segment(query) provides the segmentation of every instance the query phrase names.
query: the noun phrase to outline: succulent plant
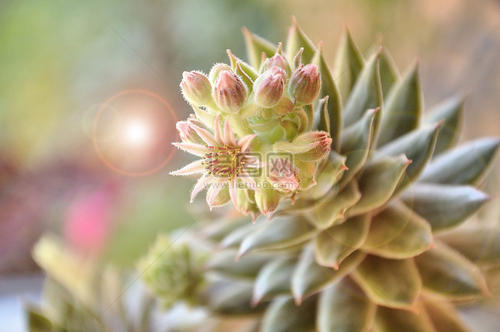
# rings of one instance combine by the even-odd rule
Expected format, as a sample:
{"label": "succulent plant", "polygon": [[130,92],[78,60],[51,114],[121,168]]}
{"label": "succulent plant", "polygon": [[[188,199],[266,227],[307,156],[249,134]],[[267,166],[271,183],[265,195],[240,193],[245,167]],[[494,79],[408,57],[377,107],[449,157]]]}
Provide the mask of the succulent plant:
{"label": "succulent plant", "polygon": [[[498,231],[460,226],[490,198],[478,189],[500,143],[496,138],[479,139],[455,147],[462,124],[463,99],[452,98],[425,114],[417,64],[401,77],[387,50],[380,47],[365,60],[347,30],[344,35],[332,70],[328,67],[320,45],[316,47],[294,21],[290,29],[285,49],[244,30],[249,62],[241,60],[228,51],[230,65],[218,64],[201,80],[188,81],[191,74],[185,74],[181,87],[195,114],[182,124],[180,148],[202,158],[173,174],[180,175],[201,174],[192,195],[208,187],[207,200],[210,208],[230,204],[226,217],[203,224],[200,230],[216,249],[206,264],[208,307],[223,317],[255,312],[255,329],[266,332],[291,331],[467,331],[454,309],[457,303],[480,299],[489,292],[481,268],[500,263]],[[205,82],[199,93],[188,92],[197,87],[199,81]],[[254,224],[242,215],[254,216]],[[203,90],[204,103],[197,102]],[[209,82],[213,94],[207,94]]]}
{"label": "succulent plant", "polygon": [[[49,272],[49,276],[71,293],[62,309],[41,311],[29,310],[33,331],[56,327],[76,331],[75,324],[90,324],[92,330],[148,331],[161,330],[184,331],[188,329],[157,325],[152,319],[160,304],[169,306],[179,301],[203,307],[219,325],[207,324],[189,331],[232,331],[236,330],[272,332],[407,331],[469,331],[456,312],[459,304],[483,299],[489,293],[485,275],[500,268],[500,230],[476,224],[464,225],[490,197],[476,188],[481,184],[500,143],[497,138],[484,138],[456,146],[462,124],[463,99],[451,98],[425,114],[417,64],[401,77],[387,50],[379,48],[365,60],[346,30],[331,71],[320,46],[316,47],[294,21],[290,29],[285,49],[244,30],[249,62],[245,62],[228,51],[230,64],[215,64],[208,75],[198,71],[184,73],[180,89],[195,113],[176,125],[182,141],[174,145],[200,158],[172,174],[199,176],[191,195],[191,201],[206,188],[208,207],[223,207],[203,217],[208,220],[180,234],[191,234],[182,246],[162,237],[139,265],[139,274],[133,281],[142,280],[156,299],[137,309],[141,314],[137,320],[119,310],[126,289],[119,281],[109,288],[101,277],[101,288],[90,292],[95,283],[98,267],[70,259],[42,241],[35,253],[36,260]],[[82,281],[71,276],[78,267],[84,267]],[[112,299],[97,301],[112,292]]]}

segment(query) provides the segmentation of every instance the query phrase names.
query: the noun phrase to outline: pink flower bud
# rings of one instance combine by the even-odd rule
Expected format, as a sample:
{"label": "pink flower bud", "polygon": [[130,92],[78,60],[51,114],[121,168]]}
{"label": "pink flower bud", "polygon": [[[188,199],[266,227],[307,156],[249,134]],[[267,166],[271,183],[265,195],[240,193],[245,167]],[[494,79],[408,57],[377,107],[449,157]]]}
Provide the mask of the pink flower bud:
{"label": "pink flower bud", "polygon": [[213,89],[213,97],[216,104],[222,111],[229,112],[238,112],[245,102],[248,93],[247,88],[238,75],[228,70],[224,70],[220,72]]}
{"label": "pink flower bud", "polygon": [[212,89],[210,81],[208,79],[203,73],[195,71],[189,72],[183,72],[183,78],[180,85],[184,97],[188,102],[197,106],[208,105],[212,103],[212,98],[211,91]]}
{"label": "pink flower bud", "polygon": [[310,161],[315,161],[326,157],[330,153],[332,140],[327,132],[319,131],[313,131],[304,133],[298,136],[291,142],[282,141],[275,143],[273,147],[276,152],[286,152],[294,154],[299,160]]}
{"label": "pink flower bud", "polygon": [[228,65],[224,63],[216,63],[218,64],[214,64],[211,69],[208,76],[209,80],[214,85],[220,73],[227,70],[232,71],[232,68]]}
{"label": "pink flower bud", "polygon": [[203,126],[195,117],[191,115],[186,121],[179,121],[176,123],[176,127],[179,133],[179,135],[182,141],[188,143],[200,144],[204,145],[205,143],[203,140],[196,132],[193,128],[193,125],[197,125],[203,128]]}
{"label": "pink flower bud", "polygon": [[273,67],[266,71],[258,77],[254,84],[255,98],[255,102],[260,106],[266,108],[270,108],[276,105],[280,100],[283,94],[284,87],[286,83],[286,74],[284,70],[278,67]]}
{"label": "pink flower bud", "polygon": [[306,65],[301,65],[292,75],[290,79],[288,90],[290,95],[294,98],[297,103],[306,104],[310,104],[318,97],[321,85],[321,80],[319,71],[317,66],[313,64]]}
{"label": "pink flower bud", "polygon": [[284,70],[287,76],[291,75],[291,70],[289,65],[288,62],[285,57],[280,54],[276,54],[272,57],[266,59],[262,65],[261,72],[264,72],[273,67],[278,67]]}

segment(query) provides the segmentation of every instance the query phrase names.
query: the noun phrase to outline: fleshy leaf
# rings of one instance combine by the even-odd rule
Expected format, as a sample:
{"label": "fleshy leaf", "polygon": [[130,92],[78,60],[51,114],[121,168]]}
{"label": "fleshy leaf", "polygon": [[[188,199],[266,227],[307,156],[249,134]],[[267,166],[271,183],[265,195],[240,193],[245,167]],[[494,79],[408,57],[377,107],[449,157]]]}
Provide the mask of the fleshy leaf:
{"label": "fleshy leaf", "polygon": [[380,76],[382,89],[384,97],[388,95],[390,91],[394,84],[398,81],[399,77],[399,73],[395,63],[392,57],[387,49],[383,49],[381,53],[379,64],[380,70]]}
{"label": "fleshy leaf", "polygon": [[242,29],[244,37],[247,50],[247,56],[251,65],[255,68],[259,68],[261,63],[262,57],[261,58],[263,52],[267,57],[272,57],[276,52],[276,46],[271,43],[263,38],[252,33],[246,28]]}
{"label": "fleshy leaf", "polygon": [[252,279],[256,277],[260,269],[274,257],[269,254],[259,253],[255,253],[242,257],[239,261],[235,261],[236,254],[237,254],[235,250],[225,250],[213,254],[207,263],[207,268],[211,271],[217,272],[231,277],[244,278],[248,278]]}
{"label": "fleshy leaf", "polygon": [[240,217],[242,218],[228,219],[223,219],[216,222],[213,222],[204,229],[204,234],[210,239],[216,241],[220,241],[229,234],[240,227],[248,225],[250,220],[248,217]]}
{"label": "fleshy leaf", "polygon": [[375,317],[374,332],[394,332],[398,331],[411,332],[435,332],[433,325],[425,311],[420,307],[418,313],[413,311],[392,309],[383,307],[378,307]]}
{"label": "fleshy leaf", "polygon": [[255,304],[259,303],[263,299],[272,296],[287,294],[291,293],[290,286],[291,288],[291,277],[296,265],[296,261],[294,259],[286,258],[278,259],[268,263],[261,269],[257,277],[254,285],[253,298],[252,302]]}
{"label": "fleshy leaf", "polygon": [[434,155],[437,155],[453,146],[457,141],[460,135],[463,120],[464,102],[463,98],[451,98],[436,106],[431,110],[429,115],[425,117],[425,122],[430,124],[443,121],[443,125],[440,131],[436,144]]}
{"label": "fleshy leaf", "polygon": [[[377,52],[367,61],[346,102],[343,111],[343,115],[345,126],[349,126],[361,119],[366,111],[370,109],[374,109],[382,106],[383,98],[380,79],[379,64],[379,53]],[[378,123],[376,127],[378,128]]]}
{"label": "fleshy leaf", "polygon": [[368,331],[372,325],[376,310],[376,306],[367,298],[359,287],[347,278],[344,278],[323,291],[320,296],[318,306],[318,314],[317,323],[319,332],[361,332]]}
{"label": "fleshy leaf", "polygon": [[427,296],[423,298],[423,302],[427,313],[433,325],[437,331],[469,332],[470,331],[462,321],[455,309],[451,304],[445,301],[440,300]]}
{"label": "fleshy leaf", "polygon": [[459,146],[440,155],[432,161],[424,171],[419,181],[428,183],[451,184],[476,184],[480,182],[490,165],[497,149],[500,143],[500,139],[496,138],[484,138],[475,140]]}
{"label": "fleshy leaf", "polygon": [[433,231],[438,231],[454,227],[461,223],[478,210],[489,198],[489,196],[478,190],[470,186],[456,186],[425,184],[415,184],[403,193],[401,197],[404,202],[427,221],[431,226]]}
{"label": "fleshy leaf", "polygon": [[435,247],[416,257],[415,260],[423,282],[424,287],[431,292],[453,299],[473,299],[481,297],[487,291],[485,281],[479,269],[464,257],[457,252],[438,242]]}
{"label": "fleshy leaf", "polygon": [[352,274],[355,280],[370,298],[376,303],[380,305],[395,308],[409,309],[413,308],[415,302],[421,290],[422,283],[413,259],[396,260],[368,255]]}
{"label": "fleshy leaf", "polygon": [[214,281],[212,281],[208,287],[206,294],[209,306],[212,311],[222,314],[237,314],[252,313],[260,311],[264,306],[252,307],[251,303],[253,287],[253,283],[248,281],[228,279],[229,278],[221,278]]}
{"label": "fleshy leaf", "polygon": [[351,208],[347,212],[348,216],[358,215],[379,207],[388,202],[401,179],[405,171],[409,164],[409,160],[403,155],[396,157],[378,157],[366,165],[358,181],[361,194],[361,199]]}
{"label": "fleshy leaf", "polygon": [[391,142],[378,151],[380,154],[390,156],[397,156],[404,153],[408,159],[412,161],[406,170],[405,175],[402,180],[397,189],[397,192],[400,192],[418,177],[424,169],[425,166],[430,159],[433,153],[436,141],[441,124],[439,123],[408,133]]}
{"label": "fleshy leaf", "polygon": [[315,299],[306,300],[301,306],[296,306],[296,305],[291,297],[281,297],[274,300],[268,308],[263,318],[261,329],[261,332],[301,332],[313,330],[315,324],[316,308],[316,303]]}
{"label": "fleshy leaf", "polygon": [[286,46],[287,46],[286,50],[288,61],[292,64],[294,58],[301,48],[303,48],[302,57],[302,61],[305,63],[310,63],[312,60],[316,51],[315,47],[311,40],[307,36],[298,25],[294,17],[291,27],[289,29],[287,41]]}
{"label": "fleshy leaf", "polygon": [[428,249],[431,245],[433,240],[431,228],[427,222],[401,203],[393,203],[384,210],[373,218],[367,238],[363,246],[363,250],[376,255],[388,258],[401,259],[413,257]]}
{"label": "fleshy leaf", "polygon": [[244,239],[240,246],[238,254],[240,256],[254,250],[281,249],[291,247],[307,240],[313,236],[316,230],[303,218],[296,216],[291,217],[279,216],[281,217],[276,217],[269,221],[264,223]]}
{"label": "fleshy leaf", "polygon": [[399,137],[417,128],[419,125],[423,107],[422,95],[417,66],[414,66],[407,75],[392,88],[387,98],[382,116],[380,134],[378,140],[378,145],[382,146]]}
{"label": "fleshy leaf", "polygon": [[316,262],[320,265],[337,269],[342,261],[360,247],[364,242],[367,236],[370,223],[370,215],[361,215],[347,220],[347,221],[340,225],[333,226],[323,231],[315,237],[314,241]]}
{"label": "fleshy leaf", "polygon": [[[221,247],[225,248],[239,246],[245,238],[256,230],[258,226],[249,222],[247,224],[235,229],[228,234],[222,239],[221,243]],[[260,217],[257,221],[257,224],[265,222],[264,217]]]}
{"label": "fleshy leaf", "polygon": [[309,246],[304,248],[292,277],[292,292],[297,304],[299,304],[307,297],[317,292],[326,287],[333,282],[344,276],[355,268],[362,261],[365,256],[365,254],[360,251],[355,252],[344,260],[344,261],[337,270],[319,265],[316,263],[314,250],[313,246]]}
{"label": "fleshy leaf", "polygon": [[345,211],[361,199],[361,195],[358,189],[356,181],[351,181],[348,185],[339,192],[334,188],[323,198],[316,204],[315,204],[311,210],[307,212],[307,216],[313,225],[320,229],[325,229],[335,224],[343,222],[345,215]]}
{"label": "fleshy leaf", "polygon": [[[325,124],[322,126],[329,128],[330,135],[332,138],[332,144],[335,150],[338,150],[340,143],[340,136],[342,127],[341,108],[341,102],[339,92],[326,62],[323,56],[321,47],[319,47],[311,62],[317,65],[321,74],[321,83],[320,98],[328,97],[326,107],[327,105],[329,124]],[[324,130],[326,129],[319,129]]]}
{"label": "fleshy leaf", "polygon": [[355,44],[348,30],[346,29],[341,39],[336,56],[333,72],[335,80],[339,89],[342,100],[346,101],[362,70],[364,61],[358,48]]}
{"label": "fleshy leaf", "polygon": [[445,242],[449,246],[459,252],[473,262],[482,266],[489,267],[496,267],[500,266],[500,228],[483,226],[479,228],[477,226],[473,228],[461,228],[442,234],[439,238]]}
{"label": "fleshy leaf", "polygon": [[342,155],[346,156],[346,165],[348,168],[343,177],[342,182],[344,184],[350,181],[355,176],[365,163],[370,153],[375,136],[375,130],[377,113],[379,113],[379,109],[374,109],[372,110],[368,110],[360,120],[345,130],[342,135],[341,150],[340,149]]}

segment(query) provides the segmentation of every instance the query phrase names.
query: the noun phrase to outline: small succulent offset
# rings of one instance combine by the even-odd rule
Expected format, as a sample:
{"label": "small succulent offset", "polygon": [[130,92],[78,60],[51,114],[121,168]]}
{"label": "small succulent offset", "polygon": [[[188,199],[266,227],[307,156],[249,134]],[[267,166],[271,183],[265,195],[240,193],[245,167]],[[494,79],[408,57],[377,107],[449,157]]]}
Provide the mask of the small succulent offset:
{"label": "small succulent offset", "polygon": [[208,186],[207,201],[210,208],[230,204],[242,215],[260,216],[253,222],[230,211],[227,217],[204,224],[200,230],[216,250],[207,261],[205,304],[221,317],[250,313],[256,330],[268,332],[291,331],[468,331],[456,313],[456,303],[480,299],[489,292],[484,276],[487,267],[500,266],[499,230],[482,228],[480,224],[455,229],[476,212],[490,197],[477,189],[500,143],[496,138],[480,139],[455,147],[462,123],[463,101],[454,97],[425,114],[417,64],[401,77],[387,51],[380,47],[365,60],[347,31],[343,37],[332,72],[328,67],[320,45],[316,47],[294,21],[290,29],[285,50],[244,29],[249,60],[248,64],[228,51],[230,64],[215,64],[207,77],[198,71],[185,73],[180,88],[195,113],[177,125],[183,141],[175,146],[202,158],[173,173],[179,175],[201,174],[191,198]]}

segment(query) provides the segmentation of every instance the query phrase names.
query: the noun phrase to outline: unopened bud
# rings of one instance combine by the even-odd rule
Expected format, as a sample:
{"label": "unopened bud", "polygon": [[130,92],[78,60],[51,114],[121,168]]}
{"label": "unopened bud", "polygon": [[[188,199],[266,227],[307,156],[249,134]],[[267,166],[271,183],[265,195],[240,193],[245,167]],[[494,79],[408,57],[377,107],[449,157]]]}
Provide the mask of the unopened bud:
{"label": "unopened bud", "polygon": [[189,72],[183,72],[183,78],[180,85],[184,97],[188,102],[197,106],[208,105],[212,104],[212,97],[211,92],[212,88],[209,80],[203,73],[195,71]]}
{"label": "unopened bud", "polygon": [[232,69],[229,65],[222,63],[218,63],[214,65],[213,65],[209,73],[209,77],[208,75],[209,81],[214,85],[220,73],[227,70],[231,71]]}
{"label": "unopened bud", "polygon": [[264,72],[273,67],[278,67],[284,70],[288,77],[291,73],[290,65],[289,64],[285,57],[280,54],[276,54],[272,57],[266,59],[262,65],[261,70],[261,72]]}
{"label": "unopened bud", "polygon": [[226,112],[237,112],[244,105],[248,93],[247,88],[240,78],[234,73],[228,70],[222,70],[219,74],[213,89],[213,97],[215,102],[220,109]]}
{"label": "unopened bud", "polygon": [[255,98],[255,102],[260,106],[266,108],[270,108],[276,105],[280,100],[283,94],[284,87],[286,83],[286,74],[284,70],[278,67],[273,67],[266,71],[258,77],[254,84]]}
{"label": "unopened bud", "polygon": [[267,182],[265,187],[255,191],[255,202],[261,213],[268,216],[269,218],[272,214],[276,209],[279,203],[280,199],[280,193],[272,188],[272,185]]}
{"label": "unopened bud", "polygon": [[307,65],[301,65],[292,75],[290,79],[289,86],[288,90],[290,95],[294,98],[297,103],[306,104],[310,104],[318,97],[321,85],[321,80],[319,71],[317,66],[313,64],[309,64]]}
{"label": "unopened bud", "polygon": [[276,152],[286,152],[294,154],[297,159],[307,161],[316,161],[328,156],[331,149],[332,140],[327,132],[319,131],[313,131],[304,133],[298,136],[291,142],[284,141],[275,143],[273,147]]}

